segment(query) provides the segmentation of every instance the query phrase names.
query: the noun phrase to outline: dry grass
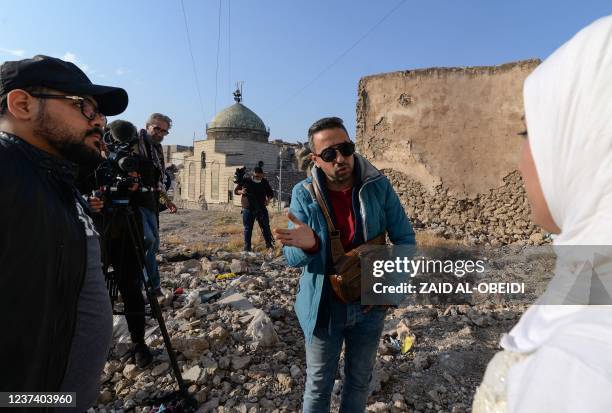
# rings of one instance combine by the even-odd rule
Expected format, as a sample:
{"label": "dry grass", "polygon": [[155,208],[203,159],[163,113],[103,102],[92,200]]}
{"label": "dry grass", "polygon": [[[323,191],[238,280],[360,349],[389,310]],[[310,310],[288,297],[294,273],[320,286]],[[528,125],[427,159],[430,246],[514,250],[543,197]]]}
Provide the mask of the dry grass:
{"label": "dry grass", "polygon": [[[216,242],[211,242],[196,248],[189,246],[192,250],[202,250],[209,251],[215,248],[220,248],[229,252],[237,252],[242,251],[244,247],[243,234],[243,226],[240,214],[232,214],[218,217],[209,228],[207,232],[214,236],[224,238]],[[255,221],[252,238],[252,250],[258,252],[266,252],[265,242],[259,225]],[[284,213],[279,213],[275,210],[273,211],[269,209],[270,223],[271,229],[278,228],[286,228],[288,221]],[[275,255],[281,255],[281,246],[278,242],[275,246]]]}
{"label": "dry grass", "polygon": [[197,241],[195,242],[191,242],[186,244],[187,248],[198,253],[201,256],[208,255],[212,252],[213,248],[209,243],[205,243],[201,241]]}
{"label": "dry grass", "polygon": [[173,234],[169,235],[166,235],[163,239],[163,240],[166,244],[173,245],[178,245],[183,243],[181,238],[177,235],[171,235]]}
{"label": "dry grass", "polygon": [[270,213],[270,225],[272,229],[277,228],[287,228],[288,224],[288,220],[286,214],[287,213],[281,212],[280,213],[275,210],[275,211]]}
{"label": "dry grass", "polygon": [[213,225],[217,226],[221,226],[225,225],[238,223],[241,222],[241,217],[240,213],[236,214],[232,212],[227,215],[223,215],[219,216],[214,220]]}
{"label": "dry grass", "polygon": [[233,224],[224,224],[219,226],[215,226],[210,229],[210,234],[216,236],[226,236],[231,235],[242,234],[243,230],[242,224],[237,224],[231,223]]}
{"label": "dry grass", "polygon": [[[218,246],[225,250],[231,252],[241,251],[244,247],[243,234],[243,227],[240,221],[240,215],[237,217],[224,217],[217,222],[222,226],[212,228],[212,233],[227,236],[229,240]],[[256,252],[266,252],[265,241],[259,225],[255,221],[252,238],[252,250]],[[271,231],[275,228],[286,228],[288,221],[285,214],[269,210],[270,222]],[[276,243],[275,248],[275,256],[282,254],[280,243]]]}
{"label": "dry grass", "polygon": [[[229,236],[229,241],[218,246],[230,251],[241,251],[243,247],[243,228],[239,217],[224,217],[217,222],[223,226],[212,228],[212,233]],[[420,231],[416,233],[417,245],[427,247],[442,247],[451,248],[465,245],[464,241],[460,240],[447,239],[436,234],[430,231]],[[271,229],[278,228],[287,228],[288,222],[285,212],[269,211]],[[266,251],[264,239],[257,223],[255,223],[252,240],[252,249],[258,252],[262,252]],[[282,247],[279,242],[275,244],[275,253],[277,256],[282,254]]]}
{"label": "dry grass", "polygon": [[420,231],[416,233],[416,238],[417,246],[430,247],[448,247],[450,248],[465,245],[464,241],[460,240],[456,240],[448,239],[444,238],[429,231]]}
{"label": "dry grass", "polygon": [[[242,219],[240,214],[232,213],[216,217],[208,228],[207,233],[219,239],[211,242],[198,241],[186,242],[177,234],[169,234],[164,237],[164,242],[169,245],[178,245],[183,244],[192,251],[196,251],[201,255],[211,254],[212,250],[219,248],[229,252],[236,252],[240,251],[244,248]],[[425,247],[444,247],[451,248],[465,245],[462,240],[456,240],[446,239],[430,231],[419,231],[416,235],[417,245]],[[288,220],[285,212],[269,209],[270,223],[271,229],[278,228],[287,228]],[[262,252],[266,251],[264,239],[259,225],[255,222],[252,238],[252,249],[257,252]],[[277,256],[282,254],[282,246],[277,242],[275,246],[275,253]]]}
{"label": "dry grass", "polygon": [[243,250],[244,248],[244,243],[242,237],[234,236],[228,242],[224,243],[218,246],[224,249],[223,250],[230,252],[239,252]]}

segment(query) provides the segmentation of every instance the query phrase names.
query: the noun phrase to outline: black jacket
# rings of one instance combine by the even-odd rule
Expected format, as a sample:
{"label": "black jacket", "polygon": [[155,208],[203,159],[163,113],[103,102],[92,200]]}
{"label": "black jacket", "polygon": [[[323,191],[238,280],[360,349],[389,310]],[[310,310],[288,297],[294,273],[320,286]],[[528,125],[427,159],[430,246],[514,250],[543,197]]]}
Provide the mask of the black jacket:
{"label": "black jacket", "polygon": [[58,391],[65,373],[76,321],[78,299],[86,270],[86,242],[84,225],[78,218],[76,203],[81,201],[84,211],[89,210],[73,186],[76,173],[75,164],[58,159],[34,147],[17,137],[0,131],[0,183],[3,199],[0,203],[0,290],[2,294],[0,301],[0,326],[2,333],[0,340],[0,391]]}
{"label": "black jacket", "polygon": [[255,182],[250,178],[245,178],[242,185],[238,184],[234,191],[236,195],[240,189],[246,189],[247,194],[241,196],[241,204],[242,208],[249,209],[252,211],[259,211],[265,209],[267,198],[273,198],[274,193],[268,181],[264,177],[260,183]]}

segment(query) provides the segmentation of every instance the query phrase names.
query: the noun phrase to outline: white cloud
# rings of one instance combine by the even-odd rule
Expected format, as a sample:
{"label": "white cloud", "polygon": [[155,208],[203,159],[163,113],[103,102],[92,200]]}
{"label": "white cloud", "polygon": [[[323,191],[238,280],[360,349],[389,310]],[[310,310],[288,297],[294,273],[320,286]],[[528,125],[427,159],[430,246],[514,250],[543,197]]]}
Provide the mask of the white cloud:
{"label": "white cloud", "polygon": [[62,61],[63,60],[73,63],[78,66],[81,70],[87,74],[91,74],[92,71],[88,65],[81,62],[80,62],[75,53],[70,52],[66,52],[62,57]]}
{"label": "white cloud", "polygon": [[75,54],[70,52],[66,52],[62,57],[62,61],[63,60],[74,63],[76,64],[77,60],[77,58]]}
{"label": "white cloud", "polygon": [[[94,76],[98,78],[107,78],[107,75],[97,70],[92,68],[88,65],[80,61],[76,54],[68,51],[63,54],[62,58],[63,60],[74,63],[90,77]],[[118,68],[114,71],[117,76],[121,76],[131,72],[131,70],[123,68]]]}
{"label": "white cloud", "polygon": [[132,72],[132,70],[121,67],[120,67],[116,69],[115,70],[115,75],[120,76],[122,76],[128,74]]}
{"label": "white cloud", "polygon": [[6,54],[17,57],[23,57],[25,53],[25,51],[20,49],[12,49],[0,48],[0,53],[2,54]]}

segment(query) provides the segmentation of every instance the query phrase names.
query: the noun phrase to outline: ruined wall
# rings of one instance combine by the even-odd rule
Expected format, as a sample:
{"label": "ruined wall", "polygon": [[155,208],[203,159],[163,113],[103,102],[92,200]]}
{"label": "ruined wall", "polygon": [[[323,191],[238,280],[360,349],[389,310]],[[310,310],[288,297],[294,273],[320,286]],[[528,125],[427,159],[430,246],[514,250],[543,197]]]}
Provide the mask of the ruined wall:
{"label": "ruined wall", "polygon": [[543,234],[529,221],[529,209],[517,169],[521,139],[518,133],[524,131],[522,93],[522,86],[525,79],[538,64],[539,60],[529,60],[492,67],[438,68],[388,73],[362,78],[359,84],[357,110],[357,149],[388,175],[398,192],[407,212],[417,228],[426,228],[450,238],[461,238],[471,243],[496,245],[511,243],[543,243]]}

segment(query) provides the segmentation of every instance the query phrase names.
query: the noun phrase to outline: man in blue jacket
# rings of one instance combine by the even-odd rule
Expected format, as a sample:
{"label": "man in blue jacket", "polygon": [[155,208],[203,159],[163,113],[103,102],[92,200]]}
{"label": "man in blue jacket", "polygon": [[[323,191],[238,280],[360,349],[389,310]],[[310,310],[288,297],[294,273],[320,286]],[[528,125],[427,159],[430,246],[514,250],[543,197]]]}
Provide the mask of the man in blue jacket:
{"label": "man in blue jacket", "polygon": [[309,128],[309,144],[312,151],[311,158],[314,163],[311,176],[293,187],[289,216],[289,229],[276,229],[276,237],[284,246],[284,253],[289,265],[303,268],[295,305],[295,310],[305,336],[306,348],[307,377],[303,403],[303,413],[329,412],[331,395],[343,342],[345,346],[345,380],[343,385],[340,412],[351,413],[364,412],[368,394],[368,388],[386,313],[386,307],[363,307],[359,300],[345,304],[334,294],[327,274],[334,273],[326,222],[313,190],[313,183],[319,185],[346,252],[386,232],[392,244],[415,244],[414,231],[389,180],[355,150],[341,119],[334,117],[320,119]]}

